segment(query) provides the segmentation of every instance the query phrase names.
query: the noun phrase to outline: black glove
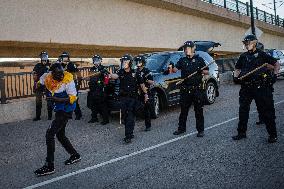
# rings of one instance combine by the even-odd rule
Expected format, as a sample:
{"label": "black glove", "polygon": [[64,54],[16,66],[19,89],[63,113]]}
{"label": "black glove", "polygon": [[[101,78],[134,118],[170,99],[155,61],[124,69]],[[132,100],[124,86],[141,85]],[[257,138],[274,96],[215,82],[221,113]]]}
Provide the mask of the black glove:
{"label": "black glove", "polygon": [[272,84],[276,83],[277,79],[277,75],[275,74],[274,73],[271,79]]}
{"label": "black glove", "polygon": [[233,82],[236,84],[241,84],[242,83],[242,79],[241,81],[238,77],[233,77]]}

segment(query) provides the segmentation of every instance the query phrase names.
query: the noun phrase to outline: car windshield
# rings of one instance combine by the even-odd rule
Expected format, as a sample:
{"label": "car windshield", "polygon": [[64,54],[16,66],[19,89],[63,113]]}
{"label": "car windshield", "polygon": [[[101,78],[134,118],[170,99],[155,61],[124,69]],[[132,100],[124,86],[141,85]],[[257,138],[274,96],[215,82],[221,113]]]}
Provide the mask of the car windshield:
{"label": "car windshield", "polygon": [[146,66],[149,70],[157,72],[158,70],[159,72],[161,68],[169,57],[168,55],[164,54],[150,54],[147,56],[145,56],[147,62]]}

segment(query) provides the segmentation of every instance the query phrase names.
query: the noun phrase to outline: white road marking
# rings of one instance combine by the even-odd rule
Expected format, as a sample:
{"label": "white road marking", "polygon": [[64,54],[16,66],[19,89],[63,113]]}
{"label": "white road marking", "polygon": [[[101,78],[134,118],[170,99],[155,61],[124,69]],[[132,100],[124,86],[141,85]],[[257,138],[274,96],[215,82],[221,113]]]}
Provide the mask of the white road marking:
{"label": "white road marking", "polygon": [[[143,153],[160,147],[177,141],[182,139],[186,138],[195,134],[197,134],[197,132],[193,132],[188,134],[187,134],[164,142],[147,148],[134,152],[130,154],[119,157],[105,162],[81,169],[77,171],[72,172],[58,177],[53,178],[49,180],[44,181],[37,184],[26,187],[23,189],[31,189],[36,188],[50,184],[60,180],[86,172],[92,170],[102,167],[106,165],[114,163]],[[219,126],[238,119],[238,117],[234,117],[225,121],[206,128],[205,129],[205,130],[209,130]],[[280,104],[284,102],[284,100],[283,100],[276,103],[274,104],[276,105]],[[258,112],[256,111],[252,111],[251,114],[254,113]]]}

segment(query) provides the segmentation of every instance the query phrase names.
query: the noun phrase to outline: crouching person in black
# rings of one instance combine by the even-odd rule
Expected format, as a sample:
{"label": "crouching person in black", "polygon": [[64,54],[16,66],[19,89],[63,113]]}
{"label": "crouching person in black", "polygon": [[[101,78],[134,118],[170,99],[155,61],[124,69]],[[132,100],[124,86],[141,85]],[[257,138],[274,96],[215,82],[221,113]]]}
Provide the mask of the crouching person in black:
{"label": "crouching person in black", "polygon": [[69,72],[65,72],[60,64],[54,64],[51,68],[51,73],[45,74],[40,78],[40,83],[46,87],[51,94],[47,99],[54,102],[55,120],[53,120],[51,124],[46,133],[47,156],[45,165],[35,171],[35,175],[41,176],[51,174],[55,172],[54,165],[55,139],[55,135],[58,139],[58,140],[70,155],[69,159],[65,161],[65,165],[69,165],[79,161],[81,159],[79,154],[74,148],[67,137],[65,135],[65,129],[67,125],[68,119],[72,118],[72,113],[75,109],[76,105],[76,94],[77,94],[73,77]]}
{"label": "crouching person in black", "polygon": [[121,59],[121,69],[115,74],[110,74],[110,78],[113,79],[120,79],[120,97],[121,109],[124,121],[125,127],[125,136],[124,141],[129,144],[134,137],[133,133],[135,124],[135,114],[137,110],[138,104],[137,96],[138,96],[137,92],[137,88],[138,84],[142,81],[137,81],[137,78],[135,72],[131,67],[132,67],[133,58],[129,55],[124,55]]}
{"label": "crouching person in black", "polygon": [[92,113],[91,115],[92,117],[90,121],[87,123],[93,123],[98,122],[98,118],[97,116],[98,112],[102,116],[103,120],[100,124],[105,125],[109,123],[109,115],[107,97],[106,88],[108,84],[108,75],[109,73],[101,63],[102,63],[102,57],[98,55],[94,55],[92,59],[94,65],[90,70],[89,76],[84,79],[89,80],[89,86],[90,90],[88,93],[87,102],[87,106],[91,109]]}

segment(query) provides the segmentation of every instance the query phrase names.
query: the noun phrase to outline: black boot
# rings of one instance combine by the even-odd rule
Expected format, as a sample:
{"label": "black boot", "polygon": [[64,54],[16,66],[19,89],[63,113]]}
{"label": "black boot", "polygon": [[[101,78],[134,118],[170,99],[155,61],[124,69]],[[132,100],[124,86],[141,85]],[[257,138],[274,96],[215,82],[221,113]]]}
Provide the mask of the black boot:
{"label": "black boot", "polygon": [[178,130],[174,132],[173,135],[178,135],[182,134],[186,132],[185,130]]}
{"label": "black boot", "polygon": [[151,127],[146,127],[144,131],[146,132],[151,131]]}
{"label": "black boot", "polygon": [[92,119],[87,122],[89,123],[94,123],[99,121],[98,118],[92,118]]}
{"label": "black boot", "polygon": [[199,133],[198,131],[197,137],[204,137],[205,133],[204,135],[204,131],[200,131]]}
{"label": "black boot", "polygon": [[268,143],[273,143],[277,142],[277,136],[269,136],[268,141]]}
{"label": "black boot", "polygon": [[76,115],[75,120],[80,120],[82,118],[82,114],[78,114],[80,115]]}
{"label": "black boot", "polygon": [[242,133],[240,133],[237,135],[232,137],[233,140],[240,140],[246,138],[246,134]]}
{"label": "black boot", "polygon": [[260,120],[256,122],[256,125],[260,125],[265,123],[261,120]]}
{"label": "black boot", "polygon": [[101,125],[105,125],[109,123],[109,121],[107,120],[106,121],[102,121],[101,124]]}
{"label": "black boot", "polygon": [[130,137],[126,137],[123,139],[126,144],[132,143],[131,142],[131,138]]}
{"label": "black boot", "polygon": [[32,119],[34,120],[32,121],[38,121],[42,119],[40,117],[36,117]]}

